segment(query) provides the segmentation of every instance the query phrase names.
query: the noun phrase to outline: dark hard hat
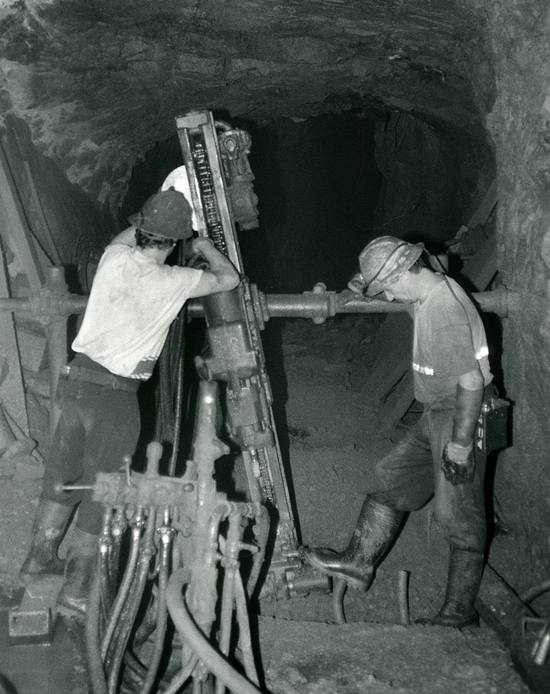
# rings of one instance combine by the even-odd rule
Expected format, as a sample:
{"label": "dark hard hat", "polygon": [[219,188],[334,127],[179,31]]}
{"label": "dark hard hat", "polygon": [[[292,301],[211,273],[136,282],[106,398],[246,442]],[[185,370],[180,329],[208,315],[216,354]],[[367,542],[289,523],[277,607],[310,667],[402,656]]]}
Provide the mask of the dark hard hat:
{"label": "dark hard hat", "polygon": [[186,198],[181,192],[170,189],[152,195],[144,204],[141,210],[129,217],[129,222],[137,228],[150,233],[167,238],[176,239],[190,238],[193,233],[191,225],[192,210]]}
{"label": "dark hard hat", "polygon": [[361,273],[367,286],[366,296],[374,296],[380,293],[394,282],[415,263],[424,250],[424,244],[412,244],[392,236],[383,236],[374,240],[364,248],[359,257]]}

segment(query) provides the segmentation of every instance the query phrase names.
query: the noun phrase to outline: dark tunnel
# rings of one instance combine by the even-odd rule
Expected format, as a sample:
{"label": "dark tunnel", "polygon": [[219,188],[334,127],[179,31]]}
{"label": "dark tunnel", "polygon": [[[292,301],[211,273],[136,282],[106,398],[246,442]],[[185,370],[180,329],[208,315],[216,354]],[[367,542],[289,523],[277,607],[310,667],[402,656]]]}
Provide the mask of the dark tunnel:
{"label": "dark tunnel", "polygon": [[[4,0],[0,10],[0,694],[358,694],[464,694],[546,694],[550,680],[548,457],[550,191],[550,10],[540,0],[365,1],[305,0]],[[168,175],[186,163],[194,209],[173,192],[156,197]],[[248,142],[233,127],[251,135],[249,158],[230,149]],[[255,199],[247,183],[250,164],[259,222],[250,225]],[[179,212],[154,225],[171,200]],[[190,214],[204,217],[193,239]],[[132,293],[141,274],[156,280]],[[372,253],[359,264],[359,253],[373,240]],[[119,338],[126,356],[109,351]],[[108,352],[96,349],[106,330]]]}

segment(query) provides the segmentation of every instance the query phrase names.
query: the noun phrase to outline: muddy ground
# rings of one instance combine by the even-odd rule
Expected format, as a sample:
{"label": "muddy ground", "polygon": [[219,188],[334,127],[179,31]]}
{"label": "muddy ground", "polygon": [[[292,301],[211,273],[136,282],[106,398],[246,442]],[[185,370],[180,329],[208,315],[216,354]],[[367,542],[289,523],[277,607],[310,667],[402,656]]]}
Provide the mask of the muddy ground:
{"label": "muddy ground", "polygon": [[[330,595],[313,595],[270,603],[263,602],[254,621],[260,644],[266,685],[273,694],[359,693],[386,694],[472,692],[502,694],[521,694],[529,691],[514,668],[508,652],[488,625],[464,631],[402,625],[397,598],[397,579],[402,569],[410,573],[409,600],[411,619],[435,613],[444,599],[448,553],[429,506],[410,517],[386,560],[379,567],[374,584],[368,593],[348,592],[345,599],[346,625],[334,625]],[[364,360],[383,317],[370,316],[337,318],[320,326],[301,320],[272,323],[265,332],[266,356],[273,388],[282,450],[289,466],[289,482],[301,543],[344,549],[366,493],[373,487],[373,464],[393,443],[381,435],[377,409],[366,405],[362,387],[371,365]],[[21,589],[16,576],[27,552],[32,522],[41,485],[40,468],[35,459],[23,458],[0,469],[0,586],[5,600]],[[514,566],[513,532],[494,538],[488,562],[510,582],[541,579],[525,567]],[[33,434],[45,456],[48,444],[47,403],[35,394],[28,400]],[[391,436],[395,441],[416,416],[411,414]]]}

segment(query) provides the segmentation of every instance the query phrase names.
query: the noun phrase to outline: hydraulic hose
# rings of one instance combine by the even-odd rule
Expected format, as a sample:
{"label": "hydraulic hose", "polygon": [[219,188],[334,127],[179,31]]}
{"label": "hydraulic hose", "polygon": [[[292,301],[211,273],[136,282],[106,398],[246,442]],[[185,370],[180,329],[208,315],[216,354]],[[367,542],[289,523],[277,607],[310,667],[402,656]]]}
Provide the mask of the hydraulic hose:
{"label": "hydraulic hose", "polygon": [[161,534],[161,543],[162,541],[160,564],[158,577],[157,615],[154,648],[146,679],[140,691],[140,694],[149,694],[157,676],[160,662],[162,656],[165,638],[167,622],[166,591],[168,580],[169,563],[170,557],[171,533],[168,528],[168,532]]}
{"label": "hydraulic hose", "polygon": [[112,603],[112,587],[109,556],[112,543],[111,531],[112,509],[106,508],[103,515],[102,528],[99,540],[99,553],[98,568],[100,577],[101,597],[101,605],[104,623],[107,621],[108,614]]}
{"label": "hydraulic hose", "polygon": [[156,525],[156,515],[154,507],[150,507],[144,536],[143,547],[141,548],[140,565],[135,575],[130,596],[123,609],[120,621],[114,633],[112,654],[107,654],[110,661],[108,683],[110,692],[115,692],[123,657],[139,606],[141,602],[149,569],[149,565],[153,550],[153,536]]}
{"label": "hydraulic hose", "polygon": [[184,569],[172,574],[168,584],[166,598],[168,610],[173,621],[181,635],[210,671],[218,678],[235,694],[259,694],[260,689],[235,670],[220,653],[216,651],[196,625],[186,606],[182,593],[182,589],[189,579],[189,572]]}
{"label": "hydraulic hose", "polygon": [[340,625],[346,623],[345,614],[343,608],[343,599],[347,588],[347,584],[345,580],[338,578],[333,580],[332,604],[335,622]]}
{"label": "hydraulic hose", "polygon": [[124,508],[118,508],[115,513],[111,525],[111,543],[109,555],[109,571],[111,579],[111,591],[114,596],[116,588],[116,580],[118,575],[122,538],[127,526]]}
{"label": "hydraulic hose", "polygon": [[239,629],[239,643],[243,658],[243,662],[247,676],[253,683],[258,684],[259,682],[252,649],[252,644],[248,612],[244,587],[240,571],[237,571],[235,578],[235,599],[237,618]]}
{"label": "hydraulic hose", "polygon": [[[236,575],[239,571],[238,559],[241,530],[241,521],[242,517],[240,514],[230,515],[229,522],[229,527],[227,541],[223,544],[224,562],[224,575],[219,635],[219,648],[222,654],[227,656],[229,651],[233,618],[233,607],[235,595],[235,581]],[[216,694],[224,694],[225,688],[224,684],[222,680],[218,680],[216,687]]]}
{"label": "hydraulic hose", "polygon": [[130,678],[136,685],[138,689],[142,686],[147,674],[147,669],[131,652],[127,650],[124,655],[124,663],[126,667],[125,669],[124,676]]}
{"label": "hydraulic hose", "polygon": [[397,590],[399,610],[400,614],[401,624],[405,626],[410,626],[410,618],[409,599],[408,595],[409,587],[410,572],[401,569],[398,574],[398,586]]}
{"label": "hydraulic hose", "polygon": [[99,574],[96,572],[93,579],[87,603],[85,632],[86,642],[86,651],[90,678],[92,689],[92,694],[109,694],[105,677],[99,642],[99,628],[101,587]]}
{"label": "hydraulic hose", "polygon": [[177,694],[190,676],[191,676],[198,662],[198,657],[193,653],[184,667],[175,675],[168,687],[164,690],[162,694]]}
{"label": "hydraulic hose", "polygon": [[107,619],[112,601],[112,586],[109,569],[109,559],[106,551],[100,551],[99,558],[99,569],[101,593],[101,602],[104,618]]}
{"label": "hydraulic hose", "polygon": [[[179,446],[179,436],[181,425],[181,418],[183,394],[183,357],[185,333],[185,326],[187,319],[187,310],[185,304],[170,327],[167,339],[159,360],[159,388],[157,405],[158,409],[155,427],[155,440],[160,441],[170,440],[173,444],[173,450],[170,462],[170,475],[173,476],[177,459],[177,450]],[[185,265],[185,258],[180,247],[177,261],[178,265]],[[176,381],[176,388],[175,393],[172,386]]]}
{"label": "hydraulic hose", "polygon": [[114,603],[112,607],[109,619],[102,642],[101,649],[101,658],[105,661],[114,631],[118,623],[120,615],[128,595],[133,579],[139,555],[139,548],[141,532],[141,524],[143,516],[143,510],[139,508],[136,515],[135,524],[132,530],[132,539],[130,553],[123,579]]}
{"label": "hydraulic hose", "polygon": [[249,596],[252,596],[255,590],[264,562],[270,529],[270,519],[265,507],[259,505],[260,513],[255,518],[254,534],[258,548],[258,552],[253,555],[253,562],[251,571],[247,583],[247,591]]}
{"label": "hydraulic hose", "polygon": [[179,444],[181,429],[181,424],[183,404],[183,354],[180,353],[177,370],[177,381],[175,399],[174,426],[173,435],[172,452],[169,465],[169,475],[174,476],[175,474],[179,449]]}

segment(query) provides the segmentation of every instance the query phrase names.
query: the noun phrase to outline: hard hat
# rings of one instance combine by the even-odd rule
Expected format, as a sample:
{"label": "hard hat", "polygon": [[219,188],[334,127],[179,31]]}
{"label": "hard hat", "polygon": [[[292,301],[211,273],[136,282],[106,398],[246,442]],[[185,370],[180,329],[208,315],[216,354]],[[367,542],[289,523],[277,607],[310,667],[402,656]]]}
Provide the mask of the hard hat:
{"label": "hard hat", "polygon": [[367,287],[366,295],[371,297],[380,293],[395,281],[414,264],[424,250],[424,244],[412,244],[392,236],[382,236],[372,241],[364,248],[359,257],[360,268]]}
{"label": "hard hat", "polygon": [[141,210],[129,217],[129,222],[138,229],[166,238],[176,239],[190,238],[192,234],[191,221],[192,210],[184,195],[178,191],[172,189],[153,194],[144,204]]}
{"label": "hard hat", "polygon": [[[175,189],[183,194],[191,206],[192,199],[186,166],[183,165],[173,170],[167,177],[161,187],[161,192],[170,189]],[[199,227],[194,209],[192,212],[192,228],[197,231]]]}

